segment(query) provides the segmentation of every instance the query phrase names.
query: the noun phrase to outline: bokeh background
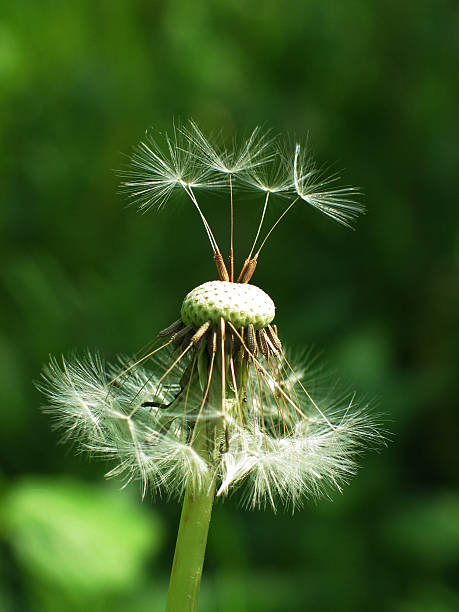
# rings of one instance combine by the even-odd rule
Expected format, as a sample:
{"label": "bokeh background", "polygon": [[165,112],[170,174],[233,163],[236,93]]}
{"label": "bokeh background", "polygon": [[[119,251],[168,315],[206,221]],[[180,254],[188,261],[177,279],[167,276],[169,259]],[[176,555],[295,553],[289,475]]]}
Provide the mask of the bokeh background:
{"label": "bokeh background", "polygon": [[[234,501],[215,505],[200,603],[202,612],[393,610],[397,612],[447,612],[459,609],[455,579],[459,574],[458,413],[459,212],[457,178],[459,163],[459,5],[453,0],[389,0],[385,2],[312,0],[245,2],[234,0],[95,1],[0,1],[0,264],[0,397],[0,611],[108,610],[112,612],[162,610],[179,514],[178,506],[155,500],[141,502],[136,486],[120,492],[118,483],[103,481],[104,465],[91,462],[58,443],[33,384],[48,356],[96,347],[110,359],[118,352],[132,353],[176,317],[185,292],[215,275],[208,247],[191,206],[174,204],[162,213],[143,215],[125,207],[115,172],[147,127],[170,128],[173,118],[194,117],[205,130],[223,127],[228,134],[262,124],[280,132],[308,134],[319,161],[336,161],[346,182],[363,186],[368,213],[351,233],[300,205],[267,247],[253,281],[267,290],[276,302],[282,339],[297,350],[314,344],[359,392],[377,399],[392,435],[386,450],[365,456],[359,476],[334,500],[310,504],[295,515],[242,511]],[[256,202],[239,210],[238,238],[244,247],[253,233]],[[227,212],[217,201],[211,212],[218,235],[227,233]]]}

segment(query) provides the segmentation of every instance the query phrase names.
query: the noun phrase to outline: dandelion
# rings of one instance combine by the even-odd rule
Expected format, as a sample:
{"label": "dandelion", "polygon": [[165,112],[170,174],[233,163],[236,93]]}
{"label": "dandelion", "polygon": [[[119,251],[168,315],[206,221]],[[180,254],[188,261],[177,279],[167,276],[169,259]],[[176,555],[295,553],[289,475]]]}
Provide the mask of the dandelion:
{"label": "dandelion", "polygon": [[[354,395],[333,397],[337,389],[323,378],[311,358],[294,368],[286,354],[275,323],[275,305],[267,293],[251,283],[261,252],[276,227],[296,203],[303,201],[347,227],[364,208],[354,198],[358,191],[350,187],[335,187],[337,176],[326,177],[299,143],[286,153],[270,135],[256,128],[243,143],[226,148],[217,137],[207,138],[193,121],[164,136],[163,148],[150,135],[134,151],[124,187],[142,210],[163,207],[175,189],[182,192],[200,217],[214,256],[218,278],[192,289],[184,298],[178,318],[131,358],[120,358],[117,364],[106,364],[100,356],[52,360],[43,373],[42,389],[48,399],[47,412],[78,448],[115,462],[108,475],[139,481],[143,496],[147,491],[184,501],[168,596],[168,610],[195,610],[212,507],[215,498],[224,498],[236,491],[246,507],[299,508],[305,501],[338,489],[355,473],[357,457],[366,443],[382,439],[365,403],[359,403]],[[260,218],[251,247],[237,276],[234,267],[234,200],[237,184],[262,194]],[[229,256],[226,263],[196,195],[200,189],[229,190]],[[284,208],[272,226],[263,232],[266,211],[271,197],[283,200]]]}

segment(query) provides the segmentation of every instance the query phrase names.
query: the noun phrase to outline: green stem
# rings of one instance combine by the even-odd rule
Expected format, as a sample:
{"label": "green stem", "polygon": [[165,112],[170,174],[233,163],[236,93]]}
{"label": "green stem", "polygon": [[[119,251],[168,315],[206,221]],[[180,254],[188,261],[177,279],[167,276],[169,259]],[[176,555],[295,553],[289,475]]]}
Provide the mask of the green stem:
{"label": "green stem", "polygon": [[[215,497],[216,475],[213,475],[205,487],[197,491],[192,482],[188,487],[185,494],[170,579],[166,612],[196,612],[199,591],[212,508]],[[229,385],[226,377],[226,389],[222,390],[221,379],[221,359],[220,367],[216,366],[210,383],[208,382],[209,364],[203,349],[198,357],[198,378],[197,382],[202,393],[209,386],[206,404],[221,406],[227,398],[234,399],[234,391]],[[204,418],[196,423],[196,436],[192,445],[194,449],[208,464],[212,465],[212,458],[216,450],[223,442],[223,423],[218,419],[213,422]],[[195,384],[190,380],[190,385]]]}
{"label": "green stem", "polygon": [[[166,612],[192,612],[196,610],[206,546],[209,526],[215,494],[215,479],[213,478],[208,487],[201,491],[197,492],[190,485],[185,494],[170,579]],[[196,440],[197,444],[204,442],[201,437],[201,440]]]}
{"label": "green stem", "polygon": [[213,482],[210,489],[196,495],[192,491],[187,491],[184,499],[169,586],[166,612],[192,612],[196,610],[208,533],[215,492],[215,482]]}

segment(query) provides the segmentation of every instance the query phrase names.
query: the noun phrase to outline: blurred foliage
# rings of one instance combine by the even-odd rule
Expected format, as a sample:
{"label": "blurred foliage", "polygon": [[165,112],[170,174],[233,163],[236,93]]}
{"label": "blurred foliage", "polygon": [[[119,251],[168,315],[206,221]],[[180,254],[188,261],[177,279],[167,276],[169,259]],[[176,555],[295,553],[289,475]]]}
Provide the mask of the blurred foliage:
{"label": "blurred foliage", "polygon": [[162,540],[160,522],[156,516],[134,503],[127,496],[70,481],[52,480],[43,481],[36,478],[17,483],[5,498],[2,513],[2,530],[26,576],[34,583],[39,598],[44,586],[52,585],[60,600],[58,606],[54,599],[41,601],[41,609],[60,610],[65,602],[65,609],[82,609],[91,601],[91,608],[98,607],[99,600],[114,594],[119,595],[139,585],[144,574],[145,559],[156,553]]}
{"label": "blurred foliage", "polygon": [[[455,492],[447,494],[438,495],[432,499],[418,499],[410,500],[409,504],[393,514],[387,526],[386,537],[390,538],[394,550],[398,551],[401,557],[414,564],[434,568],[443,566],[447,567],[457,559],[457,552],[459,548],[459,494]],[[419,537],[420,532],[423,536]]]}
{"label": "blurred foliage", "polygon": [[[280,335],[295,349],[314,343],[359,391],[378,398],[393,435],[387,450],[365,459],[363,470],[341,498],[311,506],[294,516],[241,512],[233,501],[215,508],[201,601],[202,611],[337,610],[394,610],[402,612],[448,612],[459,608],[455,579],[459,570],[458,531],[457,375],[459,356],[459,209],[457,205],[459,6],[454,0],[371,3],[364,0],[244,3],[233,0],[81,2],[0,0],[0,175],[2,184],[0,226],[0,386],[2,399],[0,501],[2,549],[0,559],[0,610],[65,610],[61,571],[85,580],[79,564],[87,566],[94,589],[79,588],[80,609],[162,610],[179,509],[162,501],[140,503],[137,490],[108,494],[102,484],[103,465],[81,461],[57,443],[47,418],[38,411],[41,400],[32,383],[49,355],[96,347],[109,358],[119,352],[132,353],[176,317],[183,295],[215,274],[198,219],[186,205],[173,204],[162,214],[137,215],[116,193],[118,180],[114,172],[149,125],[168,129],[174,117],[195,117],[206,130],[221,126],[229,133],[261,123],[278,131],[308,132],[318,159],[345,167],[343,181],[363,186],[368,213],[354,234],[299,206],[277,232],[258,267],[254,280],[276,300]],[[239,262],[244,256],[259,208],[255,205],[241,209],[236,232]],[[206,202],[218,236],[227,235],[227,209]],[[82,547],[65,561],[61,547],[70,546],[76,536]],[[101,556],[87,557],[85,545],[94,537]],[[111,580],[124,592],[116,600],[108,593]],[[158,539],[156,516],[161,515],[165,540]],[[114,560],[122,554],[126,564],[120,576]],[[112,528],[114,518],[120,524],[118,541]],[[73,475],[74,483],[62,483],[62,474]]]}

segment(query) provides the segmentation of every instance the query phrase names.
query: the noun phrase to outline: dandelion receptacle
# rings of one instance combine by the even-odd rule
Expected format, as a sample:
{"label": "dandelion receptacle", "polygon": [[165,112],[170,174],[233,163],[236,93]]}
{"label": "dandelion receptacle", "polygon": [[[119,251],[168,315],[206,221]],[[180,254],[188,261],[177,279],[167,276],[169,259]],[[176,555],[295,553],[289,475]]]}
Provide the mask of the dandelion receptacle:
{"label": "dandelion receptacle", "polygon": [[[355,471],[357,456],[365,444],[382,439],[366,404],[357,402],[354,394],[331,397],[330,386],[312,358],[292,366],[278,330],[274,302],[264,290],[252,283],[261,253],[271,235],[293,207],[306,204],[348,228],[363,210],[356,188],[339,185],[338,175],[329,176],[314,163],[305,144],[294,144],[290,150],[277,138],[257,128],[246,138],[227,146],[218,134],[207,138],[193,120],[162,136],[162,143],[150,135],[134,149],[129,168],[123,173],[124,185],[132,202],[144,211],[165,206],[170,197],[181,193],[200,218],[211,250],[216,276],[188,292],[177,309],[175,320],[131,358],[120,358],[116,364],[107,364],[100,356],[88,354],[81,358],[52,360],[44,371],[41,387],[48,400],[45,410],[52,415],[55,425],[84,450],[115,462],[108,475],[139,481],[143,496],[148,491],[184,502],[170,581],[167,608],[168,612],[188,612],[196,609],[213,501],[236,492],[245,507],[299,508],[305,500],[340,488]],[[260,218],[246,253],[235,252],[235,203],[249,191],[259,193]],[[228,199],[226,248],[221,249],[199,201],[201,190],[227,192]],[[279,199],[283,208],[274,223],[266,228],[266,211],[275,197]]]}

